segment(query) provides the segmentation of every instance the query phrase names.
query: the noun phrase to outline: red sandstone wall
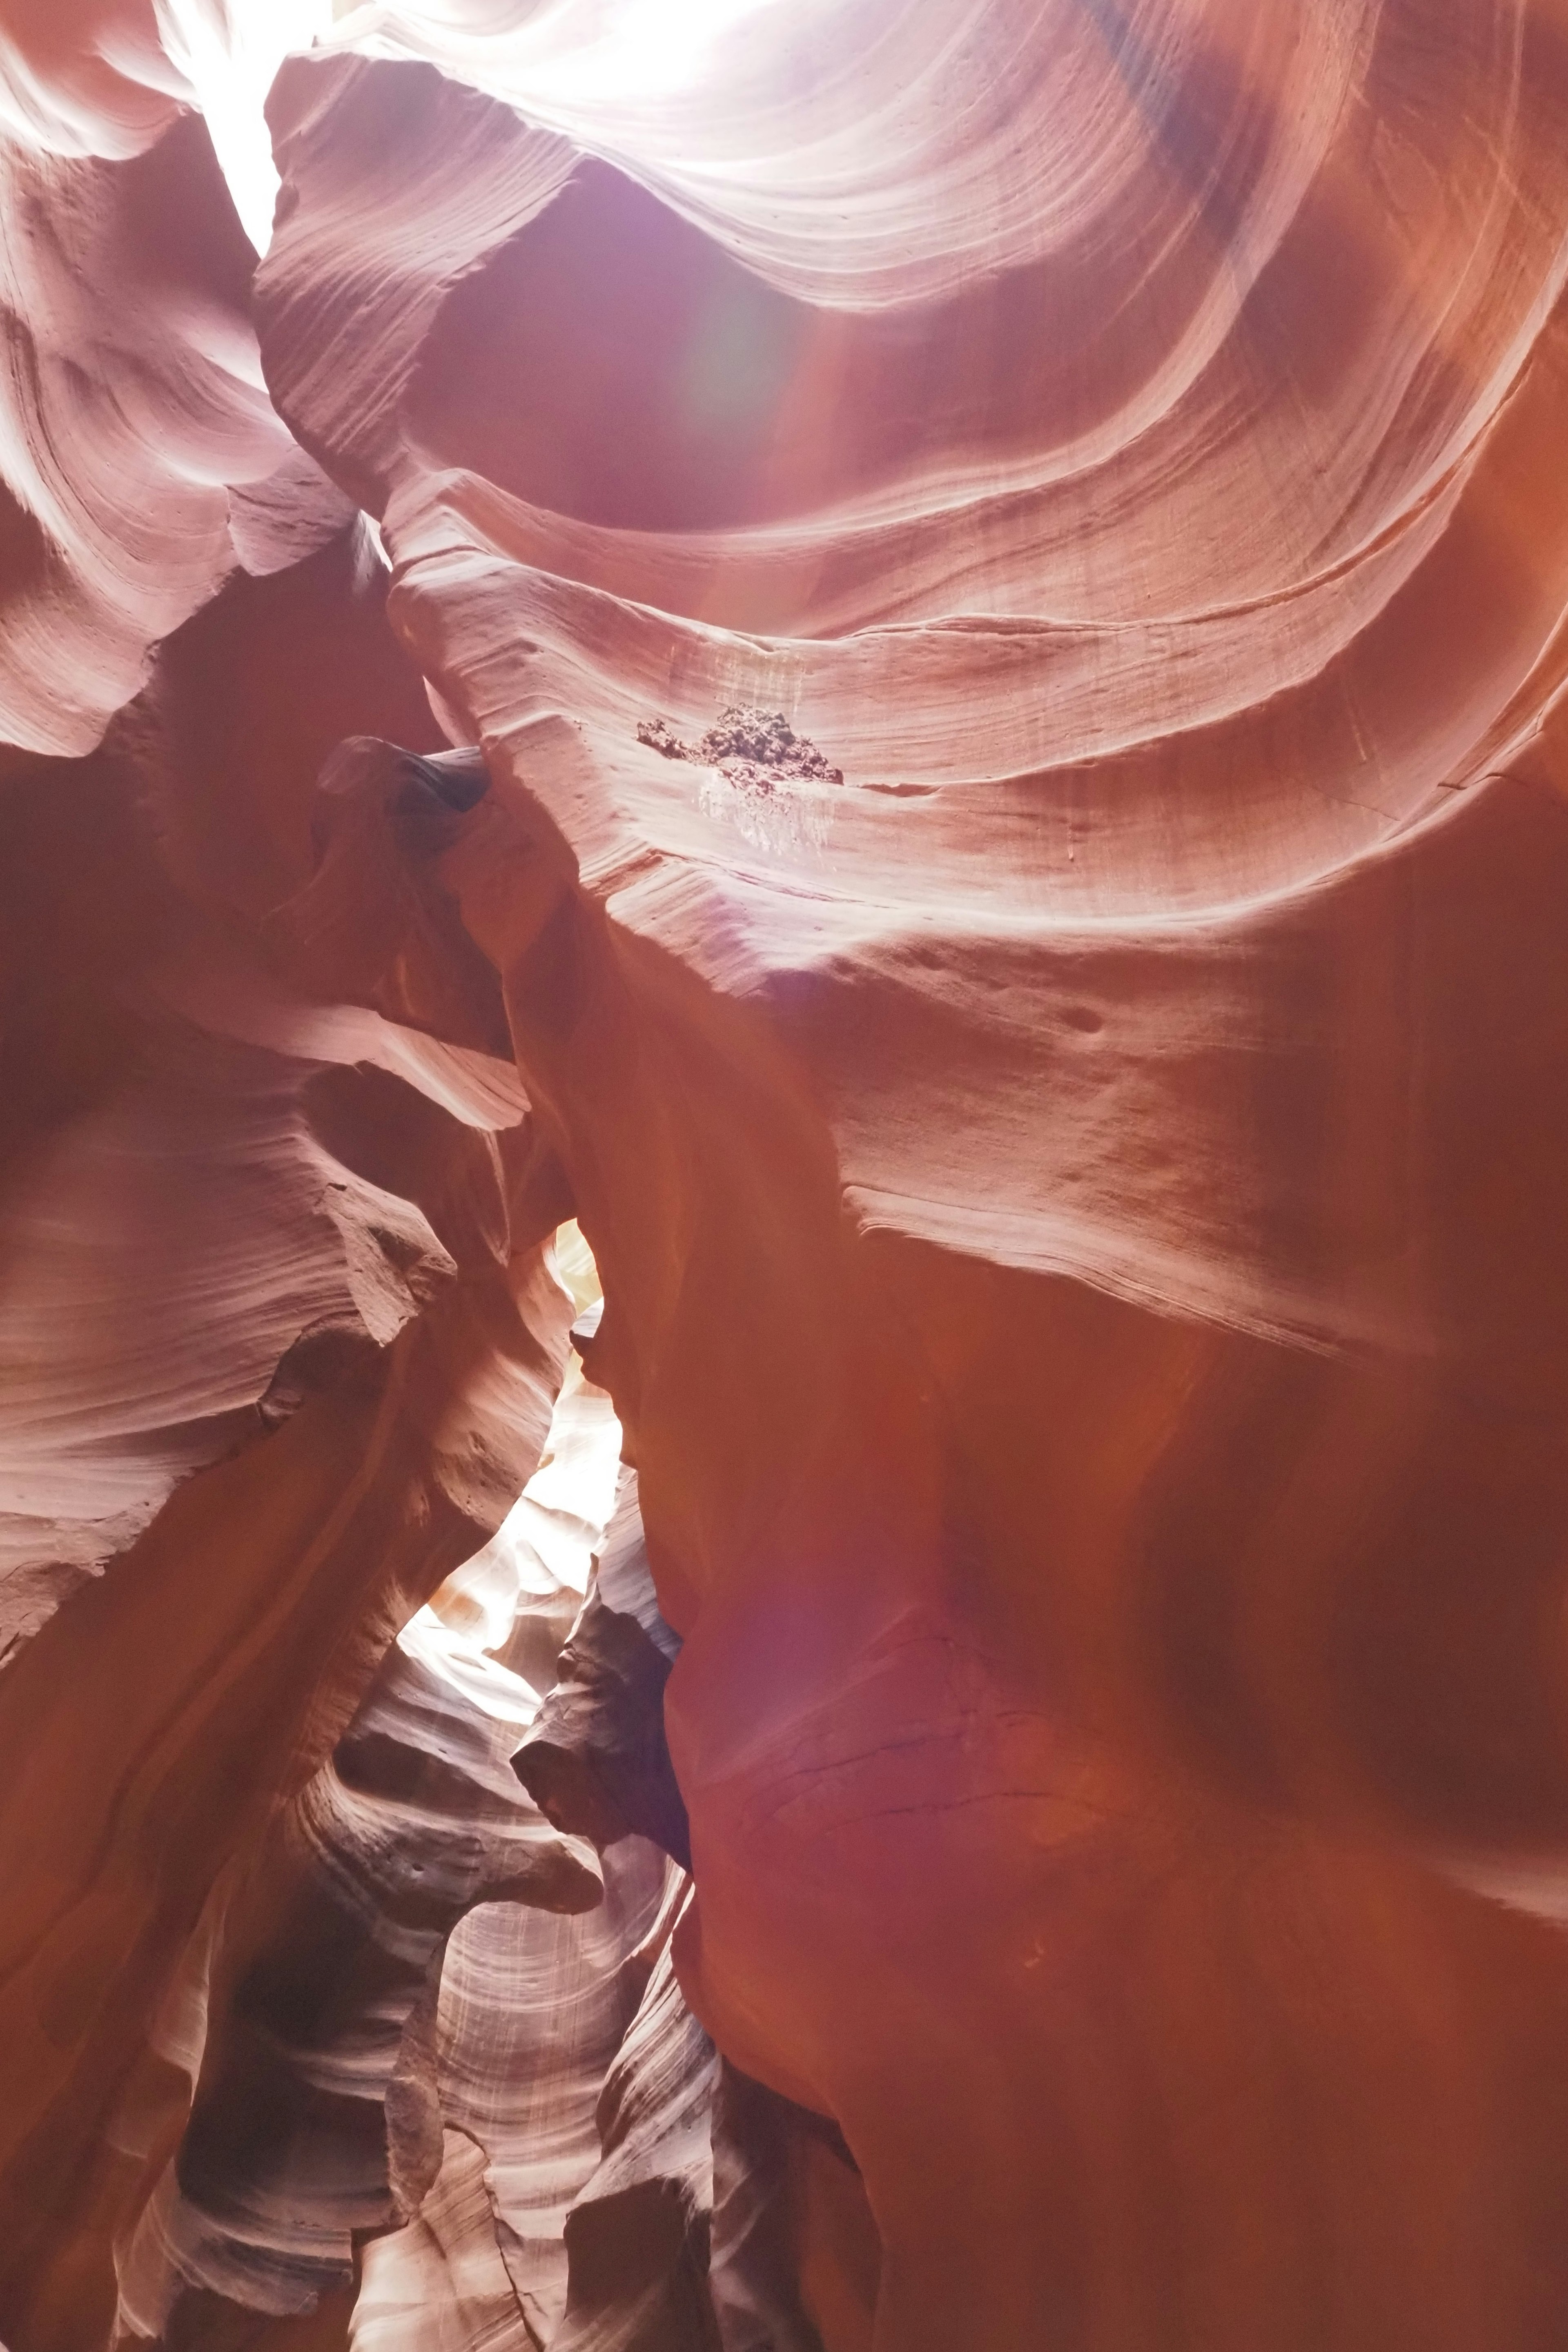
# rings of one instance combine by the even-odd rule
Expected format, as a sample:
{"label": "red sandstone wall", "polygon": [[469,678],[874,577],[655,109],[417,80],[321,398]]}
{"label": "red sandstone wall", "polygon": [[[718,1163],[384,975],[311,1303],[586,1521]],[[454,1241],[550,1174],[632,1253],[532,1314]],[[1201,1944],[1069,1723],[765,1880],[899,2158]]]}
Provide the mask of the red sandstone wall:
{"label": "red sandstone wall", "polygon": [[[773,2352],[1547,2352],[1565,2328],[1564,1714],[1568,783],[1557,711],[1568,589],[1568,40],[1547,0],[806,0],[716,41],[675,89],[609,73],[610,8],[477,10],[442,0],[281,72],[269,108],[284,195],[257,272],[149,16],[8,10],[0,700],[6,875],[0,1585],[0,2333],[15,2352],[166,2345]],[[455,1706],[376,1750],[362,1819],[295,1850],[399,1689],[395,1629],[496,1527],[541,1456],[574,1310],[542,1253],[569,1214],[593,1244],[607,1303],[587,1355],[635,1463],[657,1610],[679,1643],[664,1705],[694,1891],[639,1838],[592,1853],[509,1791],[499,1744]],[[270,2172],[260,2160],[273,2075],[246,2075],[258,1960],[339,2003],[295,2038],[319,2073],[379,2037],[351,2117],[295,2100]],[[399,1805],[553,1857],[515,1914],[476,1863],[404,1944],[416,1839]],[[265,2209],[265,2259],[207,2273],[176,2230],[170,2180],[232,2249]],[[782,714],[799,756],[731,751],[709,732],[735,706]],[[536,2226],[547,2176],[583,2219]]]}

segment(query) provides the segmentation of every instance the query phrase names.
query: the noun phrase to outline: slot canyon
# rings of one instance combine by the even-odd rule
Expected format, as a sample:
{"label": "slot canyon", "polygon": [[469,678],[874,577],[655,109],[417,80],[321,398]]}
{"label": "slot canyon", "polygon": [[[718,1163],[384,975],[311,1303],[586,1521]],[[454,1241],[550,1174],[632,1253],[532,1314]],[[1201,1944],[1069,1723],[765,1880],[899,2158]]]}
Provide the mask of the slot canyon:
{"label": "slot canyon", "polygon": [[0,0],[0,2352],[1563,2352],[1568,2336],[1568,0]]}

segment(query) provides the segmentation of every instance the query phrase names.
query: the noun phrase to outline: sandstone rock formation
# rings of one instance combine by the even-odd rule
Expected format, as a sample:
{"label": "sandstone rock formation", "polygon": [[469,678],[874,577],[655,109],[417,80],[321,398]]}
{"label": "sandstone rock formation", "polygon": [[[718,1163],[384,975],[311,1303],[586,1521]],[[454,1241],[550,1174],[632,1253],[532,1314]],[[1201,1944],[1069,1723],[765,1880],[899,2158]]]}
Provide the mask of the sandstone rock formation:
{"label": "sandstone rock formation", "polygon": [[633,0],[426,0],[348,14],[271,84],[278,224],[256,264],[198,110],[195,60],[258,41],[245,0],[10,0],[0,23],[3,263],[0,1298],[0,2340],[16,2352],[1549,2352],[1568,2327],[1568,1952],[1562,1928],[1568,1811],[1568,1265],[1558,1202],[1567,1154],[1568,31],[1555,0],[770,0],[683,13]]}

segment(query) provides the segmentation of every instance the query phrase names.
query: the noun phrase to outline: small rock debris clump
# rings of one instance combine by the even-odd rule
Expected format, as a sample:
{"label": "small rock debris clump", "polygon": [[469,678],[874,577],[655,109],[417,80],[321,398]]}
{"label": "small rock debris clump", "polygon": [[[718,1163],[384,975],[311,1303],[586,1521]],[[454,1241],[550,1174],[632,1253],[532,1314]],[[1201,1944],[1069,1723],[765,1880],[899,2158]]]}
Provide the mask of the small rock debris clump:
{"label": "small rock debris clump", "polygon": [[830,763],[814,743],[796,735],[784,715],[752,706],[732,706],[725,709],[696,745],[682,742],[662,718],[638,723],[637,740],[671,759],[679,759],[718,769],[731,782],[753,793],[770,793],[780,780],[808,781],[843,785],[843,771]]}

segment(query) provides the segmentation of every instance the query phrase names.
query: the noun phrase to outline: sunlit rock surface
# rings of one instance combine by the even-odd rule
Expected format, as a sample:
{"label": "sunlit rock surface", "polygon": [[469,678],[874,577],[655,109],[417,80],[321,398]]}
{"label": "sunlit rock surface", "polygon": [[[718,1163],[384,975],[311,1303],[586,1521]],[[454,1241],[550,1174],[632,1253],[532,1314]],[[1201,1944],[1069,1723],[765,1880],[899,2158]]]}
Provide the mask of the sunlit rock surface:
{"label": "sunlit rock surface", "polygon": [[1568,37],[1548,0],[785,0],[662,12],[648,0],[439,0],[344,15],[271,86],[278,223],[259,267],[227,191],[281,37],[239,0],[27,0],[1,25],[0,1045],[0,2337],[12,2352],[1549,2352],[1567,2313],[1568,1263],[1568,820],[1561,689],[1568,670]]}

